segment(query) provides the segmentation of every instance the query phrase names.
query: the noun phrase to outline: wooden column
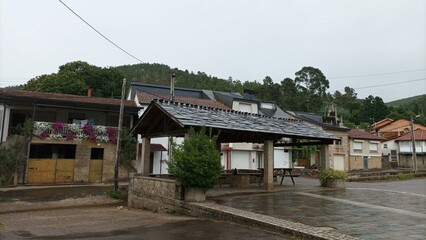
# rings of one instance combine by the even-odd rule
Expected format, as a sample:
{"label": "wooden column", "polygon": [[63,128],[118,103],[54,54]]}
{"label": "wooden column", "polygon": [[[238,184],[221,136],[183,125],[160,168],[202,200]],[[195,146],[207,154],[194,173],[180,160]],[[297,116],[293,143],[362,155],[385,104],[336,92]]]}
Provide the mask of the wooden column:
{"label": "wooden column", "polygon": [[329,145],[328,145],[324,144],[326,145],[321,145],[320,150],[320,164],[319,169],[322,170],[329,169],[330,167],[330,162],[329,149]]}
{"label": "wooden column", "polygon": [[143,138],[142,142],[142,146],[141,163],[141,174],[144,175],[149,175],[150,165],[150,138]]}
{"label": "wooden column", "polygon": [[273,171],[274,165],[273,167],[274,159],[274,153],[273,142],[272,140],[268,140],[264,142],[264,184],[267,191],[269,191],[273,190]]}

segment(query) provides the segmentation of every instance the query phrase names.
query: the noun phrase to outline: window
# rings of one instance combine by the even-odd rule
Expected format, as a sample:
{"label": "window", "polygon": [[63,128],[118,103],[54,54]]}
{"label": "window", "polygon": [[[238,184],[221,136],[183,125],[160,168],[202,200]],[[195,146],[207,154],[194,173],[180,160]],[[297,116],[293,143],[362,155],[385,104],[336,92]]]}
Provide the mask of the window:
{"label": "window", "polygon": [[364,142],[358,141],[354,141],[353,150],[355,152],[362,152],[362,143]]}
{"label": "window", "polygon": [[261,108],[264,109],[275,109],[275,105],[272,103],[268,103],[262,102],[261,104]]}
{"label": "window", "polygon": [[387,143],[386,145],[385,143],[383,146],[384,149],[387,149],[388,147]]}
{"label": "window", "polygon": [[378,143],[376,142],[370,142],[369,147],[370,153],[377,153],[378,151]]}
{"label": "window", "polygon": [[44,158],[51,159],[52,157],[52,145],[48,144],[31,144],[30,149],[30,153],[29,157],[32,158]]}
{"label": "window", "polygon": [[251,104],[243,103],[239,103],[238,111],[239,109],[239,111],[251,113]]}
{"label": "window", "polygon": [[104,153],[104,149],[102,148],[92,148],[91,151],[91,159],[102,160],[103,158]]}
{"label": "window", "polygon": [[57,151],[58,157],[58,159],[75,159],[76,151],[76,145],[70,144],[58,144],[53,146],[57,147],[56,148],[55,151]]}
{"label": "window", "polygon": [[334,140],[334,145],[342,145],[342,138],[339,139],[341,140]]}

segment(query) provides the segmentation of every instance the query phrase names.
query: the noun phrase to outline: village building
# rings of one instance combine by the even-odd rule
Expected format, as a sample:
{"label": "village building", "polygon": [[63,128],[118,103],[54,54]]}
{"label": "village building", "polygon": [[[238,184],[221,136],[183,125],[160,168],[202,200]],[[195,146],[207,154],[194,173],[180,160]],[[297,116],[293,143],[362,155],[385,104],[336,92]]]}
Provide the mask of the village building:
{"label": "village building", "polygon": [[413,157],[414,151],[412,138],[414,137],[415,147],[415,152],[417,167],[417,169],[426,170],[426,130],[420,129],[414,130],[414,135],[413,137],[411,132],[405,134],[395,139],[395,141],[398,145],[399,165],[405,167],[414,168],[414,159]]}
{"label": "village building", "polygon": [[361,170],[382,169],[382,147],[381,143],[387,139],[358,129],[352,129],[348,132],[349,144],[349,155],[348,170]]}
{"label": "village building", "polygon": [[[119,120],[120,100],[118,99],[71,95],[65,94],[48,93],[0,89],[0,144],[5,143],[12,134],[19,134],[23,125],[28,119],[34,122],[33,136],[30,140],[27,159],[18,166],[15,183],[30,184],[92,183],[113,181],[115,161],[117,130]],[[129,129],[133,127],[139,109],[133,101],[125,101],[123,122],[123,126]],[[125,179],[129,176],[125,169],[120,169],[120,179]]]}

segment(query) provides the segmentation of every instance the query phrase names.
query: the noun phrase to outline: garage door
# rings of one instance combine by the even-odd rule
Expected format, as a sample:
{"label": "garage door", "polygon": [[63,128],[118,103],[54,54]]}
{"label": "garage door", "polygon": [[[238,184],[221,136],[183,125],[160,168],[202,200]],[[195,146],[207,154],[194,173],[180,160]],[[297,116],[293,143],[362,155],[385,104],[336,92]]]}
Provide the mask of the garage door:
{"label": "garage door", "polygon": [[238,169],[250,169],[250,152],[248,151],[232,151],[231,158],[231,169],[237,168]]}
{"label": "garage door", "polygon": [[333,168],[335,170],[339,170],[344,171],[344,156],[338,155],[334,155],[333,158],[333,163],[334,161]]}

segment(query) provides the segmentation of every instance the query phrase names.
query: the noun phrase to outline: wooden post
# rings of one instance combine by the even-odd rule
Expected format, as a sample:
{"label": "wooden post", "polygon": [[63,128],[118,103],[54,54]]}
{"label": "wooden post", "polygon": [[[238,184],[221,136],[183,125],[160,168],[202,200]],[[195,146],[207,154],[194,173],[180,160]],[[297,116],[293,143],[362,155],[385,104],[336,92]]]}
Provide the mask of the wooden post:
{"label": "wooden post", "polygon": [[114,174],[114,187],[115,191],[118,191],[119,173],[119,164],[120,160],[119,158],[121,150],[121,132],[123,117],[124,110],[125,92],[126,79],[124,77],[122,85],[121,99],[119,115],[119,121],[117,135],[116,155],[115,169]]}
{"label": "wooden post", "polygon": [[150,140],[152,139],[148,138],[143,138],[142,143],[142,147],[141,166],[141,171],[142,175],[146,176],[150,174]]}
{"label": "wooden post", "polygon": [[274,159],[274,155],[273,142],[272,140],[268,140],[264,142],[264,181],[265,187],[267,191],[272,191],[273,189],[273,171],[274,165],[273,167]]}

